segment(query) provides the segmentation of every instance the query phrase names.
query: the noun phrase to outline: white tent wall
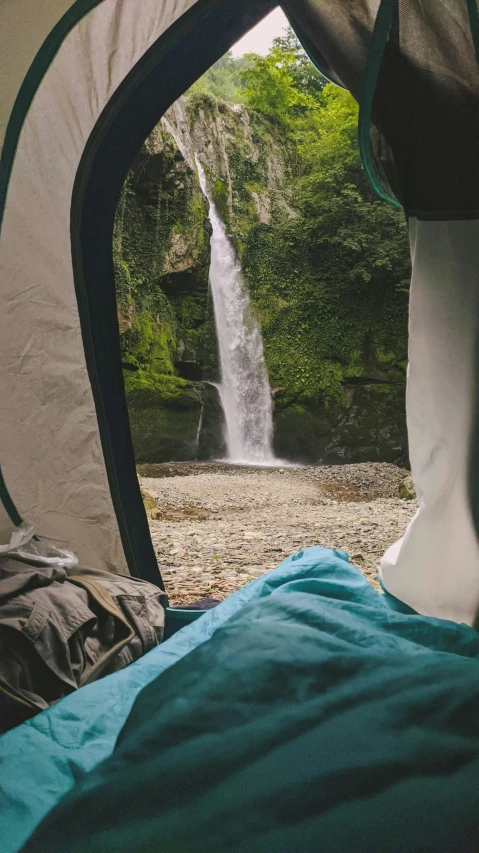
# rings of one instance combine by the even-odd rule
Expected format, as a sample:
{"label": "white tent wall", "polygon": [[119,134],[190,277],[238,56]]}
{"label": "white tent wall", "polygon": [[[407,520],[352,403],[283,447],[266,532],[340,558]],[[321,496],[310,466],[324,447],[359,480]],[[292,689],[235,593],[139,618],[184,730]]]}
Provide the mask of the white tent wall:
{"label": "white tent wall", "polygon": [[479,608],[479,548],[474,509],[479,493],[479,472],[476,467],[477,423],[479,316],[479,269],[477,259],[479,224],[477,220],[428,222],[411,219],[409,224],[413,269],[410,298],[409,361],[407,392],[407,416],[411,466],[419,502],[419,509],[403,539],[388,549],[381,563],[381,581],[388,591],[420,613],[475,625]]}
{"label": "white tent wall", "polygon": [[[68,34],[39,86],[22,128],[10,180],[1,237],[0,270],[2,285],[2,311],[0,317],[0,455],[5,479],[19,512],[42,535],[72,549],[84,565],[127,574],[128,570],[109,486],[90,381],[85,360],[72,269],[70,235],[70,207],[74,181],[87,140],[102,111],[125,76],[158,37],[194,3],[190,0],[163,3],[156,0],[102,0]],[[16,37],[22,38],[19,24]]]}

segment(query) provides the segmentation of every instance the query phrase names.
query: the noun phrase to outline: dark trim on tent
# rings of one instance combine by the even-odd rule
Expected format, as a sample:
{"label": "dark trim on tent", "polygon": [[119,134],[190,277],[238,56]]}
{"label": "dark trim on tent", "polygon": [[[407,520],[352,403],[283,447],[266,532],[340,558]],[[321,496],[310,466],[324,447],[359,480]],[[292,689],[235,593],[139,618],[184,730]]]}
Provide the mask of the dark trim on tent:
{"label": "dark trim on tent", "polygon": [[127,76],[104,109],[87,143],[78,170],[72,196],[71,221],[72,259],[86,361],[97,413],[100,434],[111,492],[128,566],[132,575],[160,584],[161,580],[138,484],[122,373],[112,250],[114,218],[123,183],[135,154],[169,106],[246,32],[278,4],[271,0],[198,0],[195,4],[154,43]]}
{"label": "dark trim on tent", "polygon": [[16,507],[9,493],[3,475],[1,467],[0,468],[0,499],[10,519],[14,526],[18,527],[22,524],[23,520]]}
{"label": "dark trim on tent", "polygon": [[370,131],[372,120],[372,111],[377,82],[382,61],[395,13],[398,7],[398,0],[381,0],[370,41],[361,89],[358,131],[360,154],[364,170],[375,192],[383,199],[398,207],[403,207],[397,199],[385,192],[378,177],[374,163],[371,145]]}
{"label": "dark trim on tent", "polygon": [[417,211],[411,208],[407,213],[408,218],[415,218],[421,221],[460,221],[475,220],[479,219],[479,209],[474,210],[456,211],[458,210],[448,211]]}
{"label": "dark trim on tent", "polygon": [[66,37],[85,15],[86,15],[103,0],[76,0],[54,27],[45,40],[36,55],[24,79],[15,101],[7,126],[0,161],[0,230],[2,224],[9,182],[19,139],[25,119],[37,90]]}

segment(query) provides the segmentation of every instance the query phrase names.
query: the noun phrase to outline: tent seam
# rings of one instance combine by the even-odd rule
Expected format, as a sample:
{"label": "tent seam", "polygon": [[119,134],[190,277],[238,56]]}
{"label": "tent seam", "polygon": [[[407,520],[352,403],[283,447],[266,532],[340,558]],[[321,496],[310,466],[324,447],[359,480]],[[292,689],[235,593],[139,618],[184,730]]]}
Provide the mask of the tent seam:
{"label": "tent seam", "polygon": [[65,39],[77,23],[104,0],[76,0],[54,27],[42,44],[35,56],[26,74],[14,103],[7,126],[0,161],[0,231],[3,220],[9,183],[18,144],[23,125],[37,91],[45,75],[61,47]]}

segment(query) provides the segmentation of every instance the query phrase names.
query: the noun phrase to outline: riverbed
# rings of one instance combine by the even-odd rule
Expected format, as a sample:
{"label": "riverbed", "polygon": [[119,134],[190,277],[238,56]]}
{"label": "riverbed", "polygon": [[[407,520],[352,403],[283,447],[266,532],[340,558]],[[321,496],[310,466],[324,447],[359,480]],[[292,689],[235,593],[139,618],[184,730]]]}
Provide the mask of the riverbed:
{"label": "riverbed", "polygon": [[275,566],[291,553],[313,544],[347,551],[354,562],[372,582],[376,583],[378,561],[384,550],[402,534],[417,508],[416,501],[399,499],[398,490],[407,472],[392,465],[376,463],[328,467],[278,468],[255,468],[214,463],[171,463],[139,466],[140,481],[146,497],[151,535],[159,565],[171,604],[184,604],[206,597],[222,599],[237,589]]}

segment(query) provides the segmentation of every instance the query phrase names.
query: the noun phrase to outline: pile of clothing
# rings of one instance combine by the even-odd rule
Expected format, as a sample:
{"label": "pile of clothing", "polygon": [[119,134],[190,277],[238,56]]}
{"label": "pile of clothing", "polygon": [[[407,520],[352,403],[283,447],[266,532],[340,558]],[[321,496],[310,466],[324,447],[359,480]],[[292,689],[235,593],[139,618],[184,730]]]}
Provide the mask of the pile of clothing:
{"label": "pile of clothing", "polygon": [[109,573],[56,564],[44,564],[8,553],[0,555],[0,734],[28,719],[78,688],[126,666],[162,642],[167,602],[165,592],[150,583]]}

